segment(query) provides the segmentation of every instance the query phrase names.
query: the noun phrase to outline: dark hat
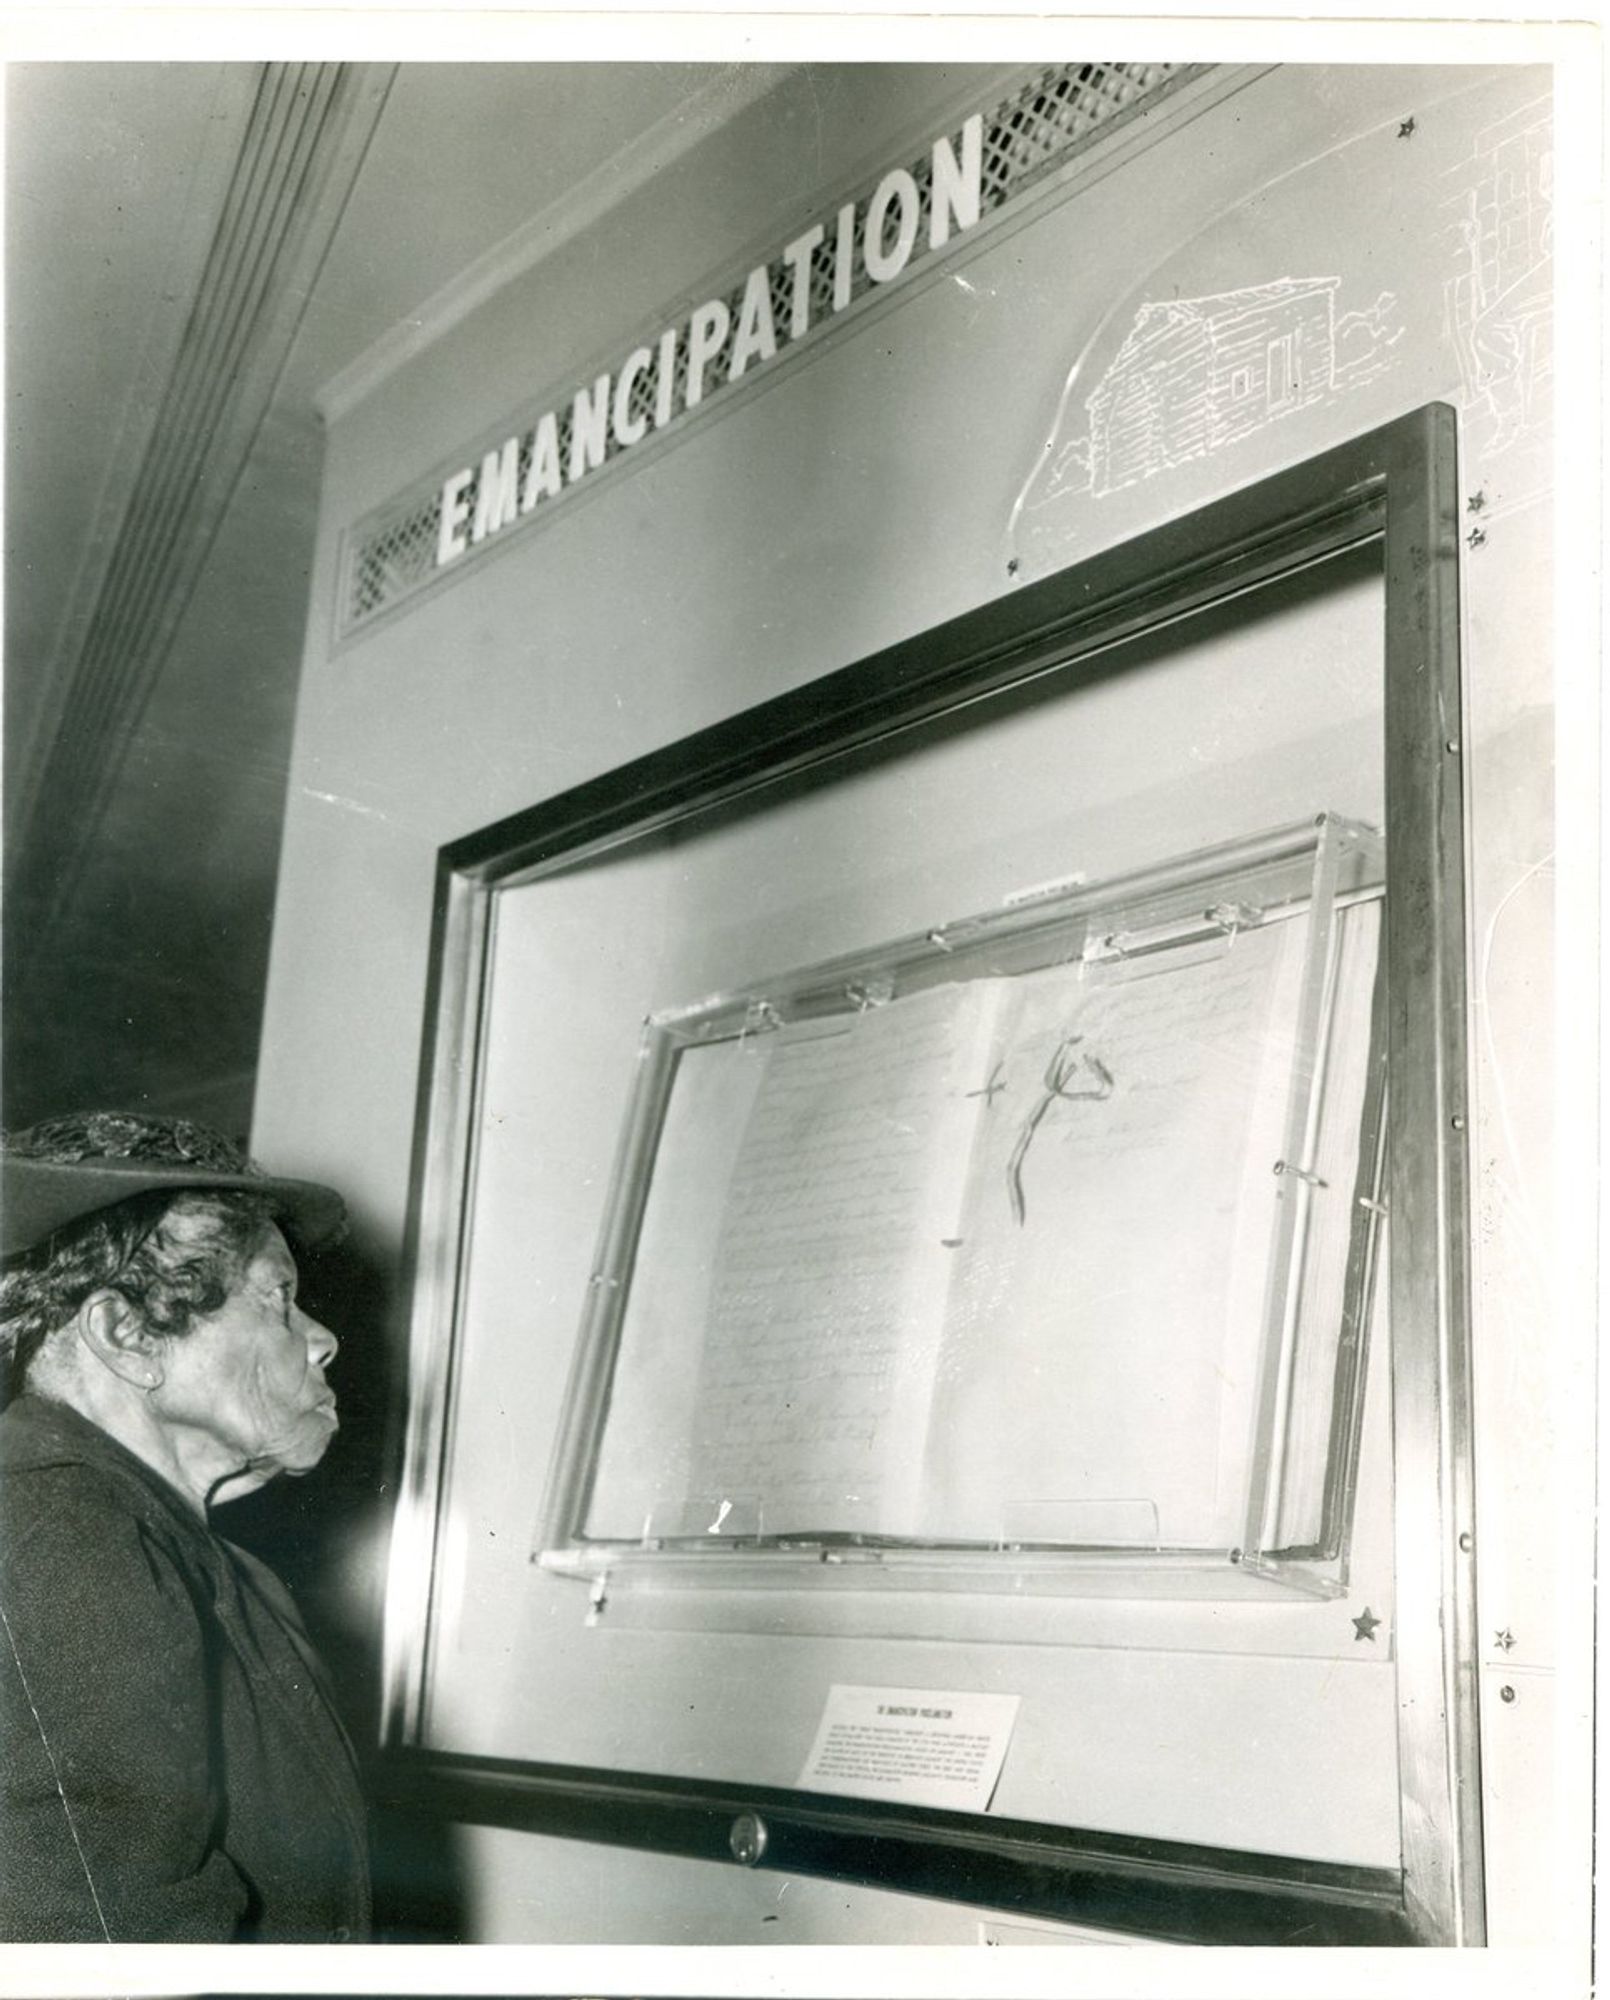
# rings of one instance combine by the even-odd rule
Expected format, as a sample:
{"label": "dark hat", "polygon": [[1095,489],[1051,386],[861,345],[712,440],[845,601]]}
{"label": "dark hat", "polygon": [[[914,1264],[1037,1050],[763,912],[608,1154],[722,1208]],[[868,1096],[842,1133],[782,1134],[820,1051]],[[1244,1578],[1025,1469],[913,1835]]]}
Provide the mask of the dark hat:
{"label": "dark hat", "polygon": [[141,1113],[97,1112],[54,1119],[0,1138],[0,1256],[10,1257],[34,1246],[65,1225],[138,1194],[208,1189],[240,1189],[261,1197],[301,1245],[310,1247],[334,1235],[346,1217],[341,1196],[324,1185],[269,1175],[223,1134],[190,1121],[160,1118]]}

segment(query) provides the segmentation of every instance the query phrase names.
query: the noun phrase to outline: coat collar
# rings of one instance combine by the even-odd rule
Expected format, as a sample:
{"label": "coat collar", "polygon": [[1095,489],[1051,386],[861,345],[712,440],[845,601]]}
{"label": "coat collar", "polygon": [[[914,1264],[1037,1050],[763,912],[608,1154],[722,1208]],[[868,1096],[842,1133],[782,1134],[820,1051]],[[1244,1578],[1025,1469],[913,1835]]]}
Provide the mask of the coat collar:
{"label": "coat collar", "polygon": [[87,1465],[137,1490],[144,1513],[159,1512],[162,1519],[182,1522],[187,1529],[209,1541],[215,1539],[209,1528],[165,1478],[101,1427],[69,1405],[28,1391],[15,1397],[0,1414],[0,1474],[40,1471],[71,1465]]}

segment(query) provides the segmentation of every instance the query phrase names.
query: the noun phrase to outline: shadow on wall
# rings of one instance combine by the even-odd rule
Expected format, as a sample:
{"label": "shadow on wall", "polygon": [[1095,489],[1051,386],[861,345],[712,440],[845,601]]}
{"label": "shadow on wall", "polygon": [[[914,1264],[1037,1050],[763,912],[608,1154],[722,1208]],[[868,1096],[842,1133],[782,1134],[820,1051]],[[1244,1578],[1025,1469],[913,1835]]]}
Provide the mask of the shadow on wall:
{"label": "shadow on wall", "polygon": [[[330,1670],[345,1723],[372,1778],[379,1738],[381,1645],[385,1558],[403,1394],[399,1344],[391,1337],[397,1318],[392,1263],[355,1234],[333,1248],[301,1259],[302,1303],[337,1335],[341,1345],[330,1376],[339,1398],[341,1430],[321,1466],[304,1479],[283,1478],[221,1510],[216,1523],[224,1534],[267,1562],[290,1587]],[[448,1823],[378,1807],[372,1813],[376,1939],[383,1942],[456,1943],[467,1939],[467,1893],[457,1831]]]}

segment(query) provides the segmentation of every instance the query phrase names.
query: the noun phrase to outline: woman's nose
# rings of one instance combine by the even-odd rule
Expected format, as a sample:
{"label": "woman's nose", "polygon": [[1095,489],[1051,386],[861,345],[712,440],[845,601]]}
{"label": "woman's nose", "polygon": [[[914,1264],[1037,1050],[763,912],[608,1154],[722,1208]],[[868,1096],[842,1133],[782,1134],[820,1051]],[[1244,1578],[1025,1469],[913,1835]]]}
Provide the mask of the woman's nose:
{"label": "woman's nose", "polygon": [[312,1362],[318,1366],[326,1366],[335,1356],[338,1351],[339,1344],[333,1333],[320,1322],[306,1314],[302,1314],[304,1335]]}

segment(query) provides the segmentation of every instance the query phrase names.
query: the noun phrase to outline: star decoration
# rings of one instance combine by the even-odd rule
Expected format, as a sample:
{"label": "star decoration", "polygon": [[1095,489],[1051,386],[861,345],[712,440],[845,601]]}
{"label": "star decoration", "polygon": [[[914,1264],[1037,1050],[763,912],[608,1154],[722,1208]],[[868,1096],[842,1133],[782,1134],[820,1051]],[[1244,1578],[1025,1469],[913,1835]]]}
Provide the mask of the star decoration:
{"label": "star decoration", "polygon": [[1416,129],[1416,119],[1411,116],[1401,122],[1396,135],[1400,138],[1410,138]]}
{"label": "star decoration", "polygon": [[1467,544],[1472,550],[1479,548],[1484,545],[1487,539],[1485,531],[1479,527],[1473,527],[1466,538]]}
{"label": "star decoration", "polygon": [[1495,1635],[1494,1645],[1507,1652],[1513,1648],[1517,1642],[1511,1630],[1506,1627]]}
{"label": "star decoration", "polygon": [[1367,1605],[1360,1615],[1351,1621],[1354,1625],[1356,1641],[1368,1640],[1373,1644],[1376,1631],[1383,1621],[1374,1615]]}
{"label": "star decoration", "polygon": [[1479,490],[1469,496],[1467,500],[1467,511],[1473,514],[1479,514],[1486,508],[1486,496],[1484,490]]}

